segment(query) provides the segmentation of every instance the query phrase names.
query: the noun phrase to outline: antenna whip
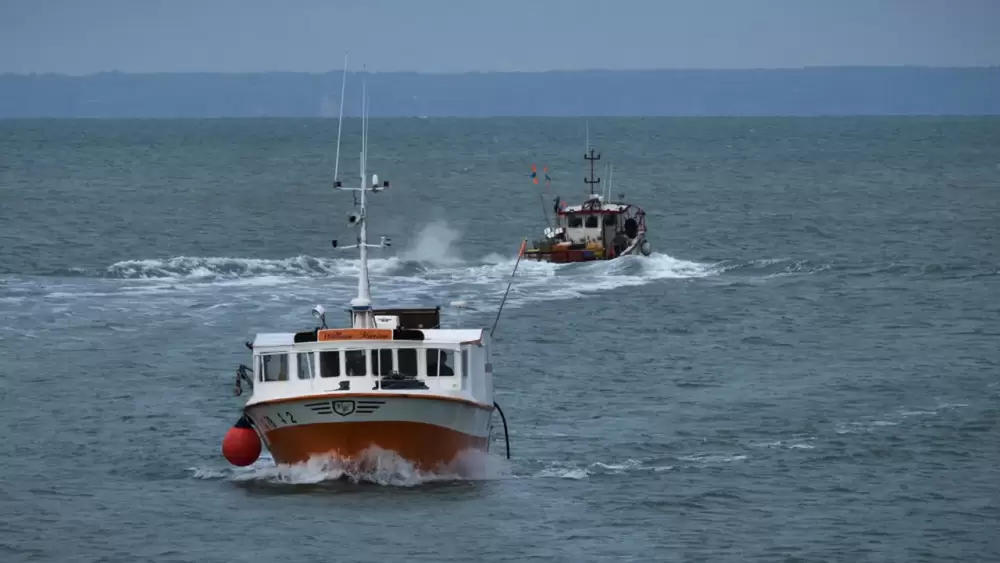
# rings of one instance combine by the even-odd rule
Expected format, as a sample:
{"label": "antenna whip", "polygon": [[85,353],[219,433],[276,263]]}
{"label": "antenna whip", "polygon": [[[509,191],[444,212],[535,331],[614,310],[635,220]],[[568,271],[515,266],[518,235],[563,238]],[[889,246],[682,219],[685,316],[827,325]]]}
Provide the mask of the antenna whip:
{"label": "antenna whip", "polygon": [[339,160],[342,128],[344,103],[346,83],[346,78],[348,54],[345,51],[341,94],[339,106],[338,129],[337,144],[336,148],[334,182],[339,181]]}

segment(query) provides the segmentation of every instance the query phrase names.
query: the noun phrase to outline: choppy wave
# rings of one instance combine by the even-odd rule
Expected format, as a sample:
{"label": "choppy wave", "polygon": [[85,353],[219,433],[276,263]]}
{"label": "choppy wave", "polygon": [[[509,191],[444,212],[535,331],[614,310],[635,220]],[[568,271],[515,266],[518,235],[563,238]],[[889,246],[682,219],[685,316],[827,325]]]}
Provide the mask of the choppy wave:
{"label": "choppy wave", "polygon": [[[211,298],[221,305],[233,301],[311,301],[327,303],[351,298],[361,262],[354,258],[323,258],[300,254],[292,257],[266,258],[215,256],[177,256],[166,258],[137,258],[116,262],[98,271],[76,269],[59,272],[56,276],[72,278],[40,290],[47,298],[71,299],[75,296],[165,298],[181,293],[190,299]],[[473,309],[494,310],[510,281],[516,258],[494,254],[472,259],[464,258],[458,250],[459,233],[440,222],[424,226],[395,257],[374,256],[369,258],[369,271],[376,300],[397,305],[434,302],[443,305],[458,299],[467,301]],[[788,275],[808,275],[823,271],[828,265],[783,259],[701,262],[685,260],[654,252],[650,257],[628,256],[611,261],[563,264],[521,261],[507,303],[514,308],[533,302],[577,298],[593,293],[650,284],[656,281],[728,277],[731,284]],[[94,286],[93,277],[111,282]]]}
{"label": "choppy wave", "polygon": [[634,473],[657,473],[669,471],[675,469],[675,464],[662,462],[627,459],[623,461],[606,463],[597,461],[586,464],[554,461],[544,463],[542,467],[536,470],[532,476],[538,478],[552,478],[578,480],[607,475],[620,475]]}
{"label": "choppy wave", "polygon": [[[163,259],[141,259],[120,261],[109,266],[101,275],[108,278],[189,281],[203,281],[275,276],[304,278],[355,277],[360,269],[360,261],[355,259],[330,259],[302,255],[294,257],[277,259],[226,257],[196,257],[182,256]],[[677,259],[667,255],[653,253],[650,257],[626,257],[613,261],[600,261],[570,264],[557,264],[522,261],[518,272],[529,271],[537,274],[556,275],[558,271],[563,273],[639,275],[654,279],[700,277],[719,273],[725,270],[714,265]],[[482,260],[471,262],[453,259],[443,262],[392,257],[369,259],[369,271],[371,276],[410,275],[423,274],[469,276],[475,278],[485,275],[491,278],[494,272],[510,276],[515,260],[490,254]]]}
{"label": "choppy wave", "polygon": [[[995,264],[903,264],[894,262],[874,263],[831,263],[814,260],[786,258],[751,259],[724,259],[709,261],[687,261],[665,254],[655,253],[648,257],[624,257],[618,260],[570,264],[549,264],[523,261],[519,269],[563,275],[592,272],[603,269],[606,273],[645,276],[650,279],[724,277],[732,281],[764,281],[776,278],[809,276],[826,272],[853,277],[870,277],[880,275],[899,277],[921,276],[946,279],[993,277],[1000,273]],[[322,258],[306,255],[267,259],[266,258],[178,256],[167,258],[121,260],[101,269],[73,268],[53,270],[44,275],[60,278],[99,278],[116,280],[171,281],[180,283],[247,282],[264,279],[313,280],[356,276],[359,266],[357,258]],[[514,263],[514,258],[493,254],[471,260],[464,259],[452,250],[438,248],[427,242],[392,257],[369,257],[369,270],[372,276],[400,276],[443,275],[495,269],[508,276]]]}
{"label": "choppy wave", "polygon": [[819,273],[832,269],[832,265],[806,260],[797,260],[786,258],[779,259],[731,260],[724,260],[716,263],[712,266],[720,273],[728,273],[752,276],[763,279],[794,275],[805,275]]}
{"label": "choppy wave", "polygon": [[[168,259],[128,260],[111,265],[104,276],[126,282],[118,289],[130,293],[160,294],[181,291],[202,291],[229,286],[247,286],[256,291],[266,286],[288,294],[285,287],[293,285],[295,294],[304,298],[330,298],[331,292],[346,299],[354,289],[360,261],[347,259],[324,259],[306,256],[282,259],[210,257],[177,257]],[[368,261],[373,292],[377,297],[399,303],[436,302],[443,304],[456,299],[468,300],[473,311],[481,306],[494,307],[503,294],[513,271],[515,259],[488,256],[475,262],[455,259],[430,262],[397,258],[378,258]],[[514,306],[528,302],[574,298],[587,294],[621,287],[645,285],[659,280],[697,278],[718,275],[719,271],[713,265],[681,260],[666,255],[654,254],[649,257],[624,257],[617,260],[574,264],[557,264],[520,261],[508,301]]]}
{"label": "choppy wave", "polygon": [[[141,299],[145,307],[155,307],[181,296],[196,309],[209,301],[219,307],[234,303],[322,303],[328,305],[349,300],[356,290],[359,259],[324,258],[303,255],[285,258],[207,257],[190,256],[123,260],[97,272],[76,272],[55,282],[36,278],[6,285],[0,297],[21,297],[39,295],[64,302],[83,297]],[[770,278],[789,275],[808,276],[823,271],[827,266],[787,260],[761,260],[737,262],[699,262],[680,259],[655,252],[650,257],[626,256],[615,260],[565,264],[520,261],[506,306],[516,308],[539,302],[572,299],[625,287],[636,287],[671,280],[715,279],[724,284],[765,283]],[[387,306],[447,305],[456,300],[465,300],[472,311],[495,311],[511,278],[516,259],[492,254],[476,259],[465,259],[448,250],[433,246],[408,250],[395,257],[369,259],[369,268],[374,298]]]}
{"label": "choppy wave", "polygon": [[252,482],[272,484],[305,485],[344,481],[357,484],[366,483],[386,486],[409,487],[436,482],[489,480],[506,478],[512,475],[506,461],[494,455],[477,451],[468,451],[458,456],[451,464],[434,471],[421,471],[394,452],[372,447],[353,459],[343,459],[333,456],[318,456],[299,464],[276,464],[267,453],[252,465],[246,468],[229,467],[225,469],[213,468],[189,468],[192,475],[199,479],[223,479],[235,482]]}
{"label": "choppy wave", "polygon": [[[325,259],[302,255],[283,259],[269,259],[214,257],[196,257],[182,256],[165,259],[146,259],[121,261],[113,264],[103,273],[104,277],[123,279],[159,279],[201,281],[217,279],[231,279],[267,276],[304,277],[324,277],[353,275],[357,273],[359,265],[358,261],[338,259]],[[369,271],[374,274],[391,269],[399,263],[397,259],[369,259]]]}
{"label": "choppy wave", "polygon": [[337,482],[364,483],[386,486],[409,487],[440,482],[533,478],[542,479],[552,478],[577,480],[603,476],[616,476],[637,473],[659,473],[672,471],[680,464],[686,466],[700,466],[746,460],[746,455],[699,455],[685,456],[672,460],[646,460],[630,459],[608,462],[595,461],[584,464],[565,461],[530,461],[516,473],[509,462],[494,454],[474,451],[466,452],[449,466],[433,472],[421,471],[393,452],[373,448],[368,450],[358,459],[344,460],[329,456],[317,457],[303,463],[290,465],[276,464],[266,453],[254,464],[246,468],[230,467],[190,468],[189,471],[195,479],[225,480],[237,483],[255,483],[285,485],[312,485]]}

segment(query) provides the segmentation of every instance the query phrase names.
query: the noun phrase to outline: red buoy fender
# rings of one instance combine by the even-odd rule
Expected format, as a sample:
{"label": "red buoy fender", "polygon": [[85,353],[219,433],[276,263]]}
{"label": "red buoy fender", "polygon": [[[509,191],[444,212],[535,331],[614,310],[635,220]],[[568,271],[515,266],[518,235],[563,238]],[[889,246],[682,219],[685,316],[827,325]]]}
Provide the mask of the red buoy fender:
{"label": "red buoy fender", "polygon": [[244,416],[239,419],[236,424],[227,431],[222,443],[222,452],[227,461],[233,465],[242,467],[250,465],[259,458],[262,448],[259,438]]}

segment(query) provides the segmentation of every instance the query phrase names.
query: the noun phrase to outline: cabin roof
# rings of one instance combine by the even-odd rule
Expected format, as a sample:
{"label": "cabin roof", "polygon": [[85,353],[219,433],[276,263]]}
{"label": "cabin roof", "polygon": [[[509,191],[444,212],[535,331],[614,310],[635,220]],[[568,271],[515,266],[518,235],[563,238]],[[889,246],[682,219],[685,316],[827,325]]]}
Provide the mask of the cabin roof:
{"label": "cabin roof", "polygon": [[294,344],[294,333],[258,333],[255,337],[253,344],[253,348],[262,347],[290,346]]}
{"label": "cabin roof", "polygon": [[[426,344],[458,344],[482,340],[484,329],[417,329],[424,333],[424,341],[400,340],[400,342],[422,342]],[[295,333],[257,333],[253,343],[253,348],[264,347],[293,346]],[[347,342],[372,342],[370,341],[343,341]]]}
{"label": "cabin roof", "polygon": [[421,329],[425,336],[424,342],[457,343],[471,342],[481,340],[483,336],[484,329],[480,328],[478,329]]}
{"label": "cabin roof", "polygon": [[589,206],[586,208],[582,205],[567,206],[559,210],[559,215],[572,214],[614,214],[623,213],[631,206],[628,204],[604,203],[599,206]]}

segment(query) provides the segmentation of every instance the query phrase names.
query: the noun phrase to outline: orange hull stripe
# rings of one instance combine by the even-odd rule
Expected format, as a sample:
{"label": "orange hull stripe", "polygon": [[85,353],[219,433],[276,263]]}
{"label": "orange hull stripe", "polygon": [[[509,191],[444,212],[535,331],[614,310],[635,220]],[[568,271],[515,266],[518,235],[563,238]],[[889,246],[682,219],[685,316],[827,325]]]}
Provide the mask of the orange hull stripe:
{"label": "orange hull stripe", "polygon": [[340,398],[344,399],[367,398],[390,399],[400,398],[455,402],[486,410],[492,412],[496,407],[469,400],[452,397],[436,395],[393,393],[370,393],[332,392],[273,399],[261,401],[247,406],[251,408],[258,405],[279,404],[300,401],[309,401],[320,399]]}
{"label": "orange hull stripe", "polygon": [[280,428],[267,433],[271,454],[278,463],[292,464],[307,461],[311,456],[332,454],[344,459],[356,458],[372,445],[395,452],[421,470],[432,470],[441,465],[446,465],[462,452],[471,449],[486,451],[487,438],[480,438],[430,424],[412,422],[375,421],[367,422],[313,424]]}

